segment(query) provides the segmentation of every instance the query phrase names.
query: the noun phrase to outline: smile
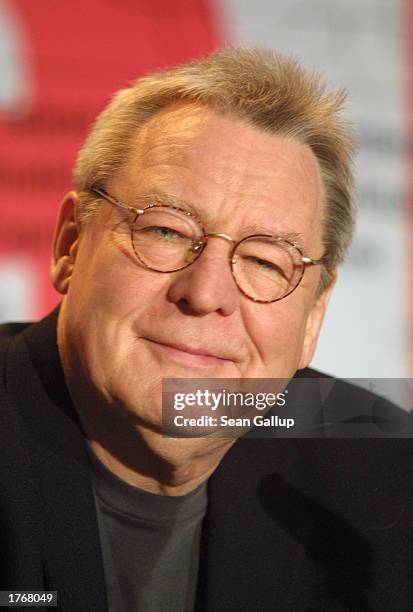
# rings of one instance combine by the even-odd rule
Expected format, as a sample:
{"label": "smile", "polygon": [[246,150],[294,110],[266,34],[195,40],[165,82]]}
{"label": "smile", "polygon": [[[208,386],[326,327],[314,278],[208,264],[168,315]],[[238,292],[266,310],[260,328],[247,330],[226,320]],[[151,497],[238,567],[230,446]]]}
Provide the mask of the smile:
{"label": "smile", "polygon": [[156,351],[166,356],[173,361],[177,361],[185,365],[207,367],[214,367],[221,366],[226,363],[233,363],[233,360],[225,358],[209,353],[205,349],[192,347],[182,344],[167,344],[145,338]]}

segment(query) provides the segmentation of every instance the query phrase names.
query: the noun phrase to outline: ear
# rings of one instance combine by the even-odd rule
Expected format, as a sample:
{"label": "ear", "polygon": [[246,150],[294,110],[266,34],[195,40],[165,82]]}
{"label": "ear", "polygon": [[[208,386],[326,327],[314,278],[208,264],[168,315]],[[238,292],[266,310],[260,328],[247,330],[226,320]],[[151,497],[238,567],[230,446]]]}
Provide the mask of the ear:
{"label": "ear", "polygon": [[77,253],[79,243],[80,227],[78,216],[79,198],[77,192],[70,192],[65,197],[60,207],[53,240],[53,255],[51,265],[51,279],[54,287],[60,294],[67,294]]}
{"label": "ear", "polygon": [[302,369],[308,367],[314,355],[321,327],[328,304],[337,279],[337,274],[335,270],[331,274],[331,279],[329,284],[320,296],[316,300],[312,306],[309,315],[307,319],[304,340],[298,369]]}

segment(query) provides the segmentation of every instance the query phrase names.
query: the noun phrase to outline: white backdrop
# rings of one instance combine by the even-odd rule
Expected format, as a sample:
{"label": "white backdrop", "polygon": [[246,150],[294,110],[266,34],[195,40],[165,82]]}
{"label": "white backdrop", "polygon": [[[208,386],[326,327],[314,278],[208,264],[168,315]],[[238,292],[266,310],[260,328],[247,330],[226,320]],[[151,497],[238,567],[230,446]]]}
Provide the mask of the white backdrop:
{"label": "white backdrop", "polygon": [[349,92],[347,114],[354,123],[360,149],[356,167],[359,191],[359,220],[356,239],[349,260],[340,271],[339,280],[325,323],[316,357],[313,366],[341,377],[402,377],[408,375],[407,334],[407,252],[406,178],[404,174],[406,142],[406,110],[402,104],[405,97],[405,53],[403,33],[403,0],[253,0],[219,0],[217,8],[226,27],[226,36],[229,41],[251,44],[264,44],[298,56],[310,67],[323,72],[332,83],[345,86]]}

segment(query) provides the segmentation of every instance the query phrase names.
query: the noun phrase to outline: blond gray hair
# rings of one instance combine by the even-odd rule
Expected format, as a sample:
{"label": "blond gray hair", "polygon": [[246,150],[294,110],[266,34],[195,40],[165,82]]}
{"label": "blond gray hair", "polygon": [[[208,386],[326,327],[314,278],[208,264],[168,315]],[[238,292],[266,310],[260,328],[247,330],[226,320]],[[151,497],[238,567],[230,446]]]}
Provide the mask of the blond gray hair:
{"label": "blond gray hair", "polygon": [[[328,259],[327,267],[331,270],[343,261],[350,245],[355,226],[355,205],[352,163],[354,155],[354,144],[347,122],[342,119],[341,110],[346,94],[340,89],[330,91],[317,73],[306,72],[297,60],[275,51],[259,48],[227,48],[213,53],[204,59],[196,60],[169,70],[157,72],[139,79],[130,86],[117,92],[110,103],[98,117],[78,156],[74,174],[76,190],[87,193],[93,185],[104,186],[127,162],[139,128],[159,111],[176,102],[198,103],[227,116],[240,119],[268,133],[293,138],[309,146],[318,160],[326,196],[326,209],[323,228],[323,240]],[[87,220],[99,205],[97,200],[87,200],[83,212],[83,220]],[[322,285],[326,286],[329,280],[328,273],[323,269]]]}

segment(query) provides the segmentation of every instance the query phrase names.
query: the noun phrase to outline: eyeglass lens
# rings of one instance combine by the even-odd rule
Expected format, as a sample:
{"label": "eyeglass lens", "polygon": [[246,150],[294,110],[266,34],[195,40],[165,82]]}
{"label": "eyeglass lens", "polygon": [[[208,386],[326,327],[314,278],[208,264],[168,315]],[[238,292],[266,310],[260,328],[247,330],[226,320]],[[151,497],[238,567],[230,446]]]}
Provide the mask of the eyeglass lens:
{"label": "eyeglass lens", "polygon": [[[181,211],[165,206],[158,206],[147,210],[136,218],[132,231],[133,247],[138,259],[144,266],[160,272],[170,272],[182,269],[193,263],[202,251],[204,233],[198,223],[190,216]],[[259,301],[272,301],[280,299],[289,293],[296,287],[302,276],[303,266],[300,252],[289,242],[270,237],[261,236],[246,238],[237,245],[232,257],[232,269],[237,286],[248,296]]]}

